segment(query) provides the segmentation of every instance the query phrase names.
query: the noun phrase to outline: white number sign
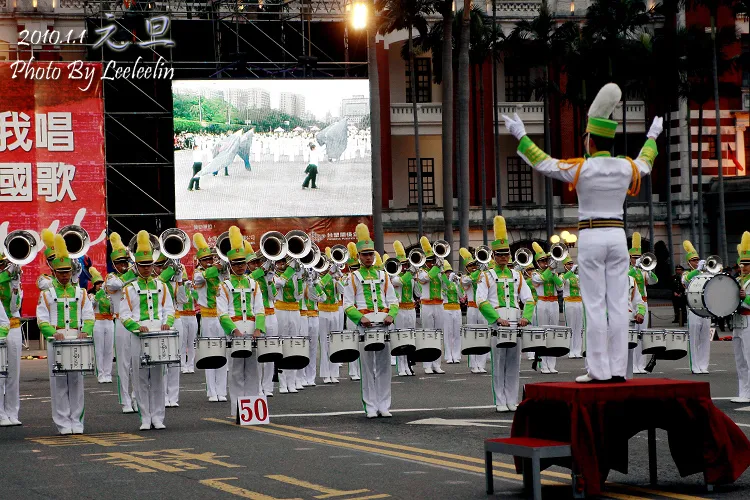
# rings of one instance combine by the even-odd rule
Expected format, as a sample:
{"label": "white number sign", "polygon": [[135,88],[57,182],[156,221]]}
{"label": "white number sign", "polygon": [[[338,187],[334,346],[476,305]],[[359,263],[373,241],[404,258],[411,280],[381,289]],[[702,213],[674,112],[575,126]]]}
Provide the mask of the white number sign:
{"label": "white number sign", "polygon": [[269,423],[269,414],[267,400],[265,396],[259,397],[242,397],[238,399],[237,423],[241,425],[263,425]]}

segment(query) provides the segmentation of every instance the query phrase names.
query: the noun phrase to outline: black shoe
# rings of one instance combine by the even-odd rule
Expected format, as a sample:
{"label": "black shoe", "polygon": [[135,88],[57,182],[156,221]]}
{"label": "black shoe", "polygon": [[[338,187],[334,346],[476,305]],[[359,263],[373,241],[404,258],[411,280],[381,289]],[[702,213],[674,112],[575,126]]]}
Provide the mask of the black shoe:
{"label": "black shoe", "polygon": [[626,382],[626,381],[625,377],[619,376],[614,376],[608,381],[611,383],[622,383]]}
{"label": "black shoe", "polygon": [[679,323],[678,319],[675,319],[671,322],[674,323]]}

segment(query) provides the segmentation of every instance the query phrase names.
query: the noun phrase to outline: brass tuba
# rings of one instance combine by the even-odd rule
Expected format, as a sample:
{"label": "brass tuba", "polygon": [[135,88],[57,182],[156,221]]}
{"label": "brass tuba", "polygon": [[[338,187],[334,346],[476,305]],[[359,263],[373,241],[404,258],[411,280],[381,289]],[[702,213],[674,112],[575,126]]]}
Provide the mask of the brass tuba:
{"label": "brass tuba", "polygon": [[716,255],[711,255],[706,259],[705,264],[705,271],[712,274],[717,274],[722,272],[723,268],[723,263],[720,257]]}
{"label": "brass tuba", "polygon": [[275,261],[283,259],[287,253],[287,241],[284,235],[277,231],[270,231],[263,234],[260,241],[260,250],[262,255],[269,261]]}
{"label": "brass tuba", "polygon": [[229,238],[229,231],[225,231],[219,235],[216,241],[215,248],[217,254],[220,259],[225,262],[229,262],[227,254],[231,249],[231,242]]}
{"label": "brass tuba", "polygon": [[41,245],[40,241],[36,238],[32,232],[24,230],[15,230],[7,235],[3,243],[7,259],[12,263],[21,266],[25,265],[33,261],[37,254]]}
{"label": "brass tuba", "polygon": [[492,250],[487,246],[483,245],[478,247],[475,251],[474,257],[477,262],[483,265],[487,265],[492,259]]}
{"label": "brass tuba", "polygon": [[187,234],[179,228],[170,228],[161,233],[159,240],[162,254],[166,256],[169,259],[179,260],[186,256],[190,250],[190,240]]}
{"label": "brass tuba", "polygon": [[75,260],[83,256],[87,253],[91,243],[88,232],[80,226],[76,225],[67,225],[60,229],[58,232],[64,239],[71,259]]}
{"label": "brass tuba", "polygon": [[522,269],[526,267],[532,263],[534,255],[528,248],[523,247],[518,249],[514,255],[514,263]]}
{"label": "brass tuba", "polygon": [[656,256],[652,253],[649,252],[642,255],[638,260],[638,266],[644,271],[649,272],[655,269],[657,264],[657,260]]}
{"label": "brass tuba", "polygon": [[306,232],[299,230],[293,230],[288,232],[285,236],[287,244],[287,252],[288,256],[294,259],[300,259],[308,253],[312,246],[312,241]]}
{"label": "brass tuba", "polygon": [[415,248],[409,252],[408,258],[409,262],[413,268],[418,269],[425,265],[426,259],[426,255],[420,248]]}
{"label": "brass tuba", "polygon": [[331,248],[331,257],[334,263],[340,267],[346,264],[349,258],[348,250],[345,245],[338,244]]}
{"label": "brass tuba", "polygon": [[432,245],[432,250],[436,257],[443,259],[447,257],[451,253],[451,248],[447,241],[443,240],[436,240]]}
{"label": "brass tuba", "polygon": [[397,276],[401,274],[402,266],[400,261],[396,258],[390,258],[385,261],[384,265],[384,269],[389,275],[393,276]]}

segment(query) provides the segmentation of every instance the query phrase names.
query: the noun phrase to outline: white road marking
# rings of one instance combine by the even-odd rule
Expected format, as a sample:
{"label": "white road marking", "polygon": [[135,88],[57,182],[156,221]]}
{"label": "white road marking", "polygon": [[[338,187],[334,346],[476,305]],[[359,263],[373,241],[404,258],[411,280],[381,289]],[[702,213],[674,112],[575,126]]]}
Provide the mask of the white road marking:
{"label": "white road marking", "polygon": [[[484,420],[460,419],[427,418],[429,419],[424,419],[408,422],[409,425],[430,425],[453,426],[465,426],[488,427],[494,427],[507,428],[507,425],[497,425],[497,423],[501,423],[502,421]],[[484,422],[496,422],[491,424]]]}
{"label": "white road marking", "polygon": [[[425,412],[430,411],[459,410],[484,409],[494,409],[495,405],[483,405],[481,406],[444,407],[436,408],[424,408],[402,409],[390,409],[391,413]],[[271,415],[271,418],[304,417],[323,417],[349,415],[362,415],[365,413],[361,410],[356,410],[354,411],[328,412],[314,413],[283,414],[277,415]]]}

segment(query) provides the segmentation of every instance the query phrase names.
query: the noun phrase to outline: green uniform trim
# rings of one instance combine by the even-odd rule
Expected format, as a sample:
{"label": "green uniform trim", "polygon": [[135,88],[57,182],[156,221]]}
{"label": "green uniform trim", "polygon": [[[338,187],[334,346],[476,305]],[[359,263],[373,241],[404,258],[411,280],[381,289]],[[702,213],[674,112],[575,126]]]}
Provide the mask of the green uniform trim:
{"label": "green uniform trim", "polygon": [[536,166],[543,161],[550,157],[532,141],[528,136],[524,136],[519,143],[517,152],[527,158],[532,165],[532,166]]}
{"label": "green uniform trim", "polygon": [[656,143],[654,139],[648,138],[641,150],[639,154],[638,159],[648,163],[650,167],[653,167],[654,162],[657,155],[658,155],[658,151]]}

